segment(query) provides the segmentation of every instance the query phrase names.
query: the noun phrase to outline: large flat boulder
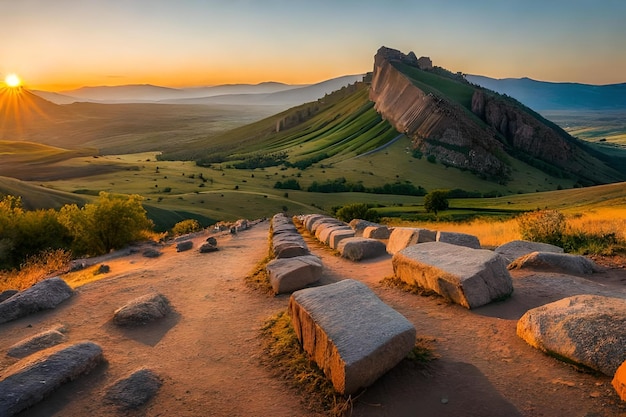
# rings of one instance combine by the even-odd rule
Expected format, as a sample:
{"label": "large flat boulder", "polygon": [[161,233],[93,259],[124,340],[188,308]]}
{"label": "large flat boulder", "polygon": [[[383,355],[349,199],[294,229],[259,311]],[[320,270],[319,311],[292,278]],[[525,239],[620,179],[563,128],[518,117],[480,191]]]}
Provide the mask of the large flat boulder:
{"label": "large flat boulder", "polygon": [[171,307],[168,300],[164,295],[157,293],[149,293],[145,295],[134,299],[118,309],[114,312],[113,320],[115,324],[123,326],[133,326],[146,324],[155,320],[163,318],[171,312]]}
{"label": "large flat boulder", "polygon": [[436,241],[446,243],[477,249],[481,249],[481,245],[479,240],[476,236],[468,234],[462,233],[452,232],[438,231],[436,235]]}
{"label": "large flat boulder", "polygon": [[106,389],[105,400],[115,405],[122,410],[129,410],[137,408],[149,401],[158,391],[162,384],[160,377],[152,370],[146,368],[142,368],[133,372],[129,375],[116,381]]}
{"label": "large flat boulder", "polygon": [[304,288],[308,285],[316,282],[321,278],[323,270],[323,264],[319,258],[313,255],[307,255],[295,257],[275,259],[266,264],[266,268],[272,288],[276,294],[289,293]]}
{"label": "large flat boulder", "polygon": [[352,280],[345,280],[333,284],[301,290],[292,294],[289,303],[289,311],[296,334],[304,349],[323,371],[338,392],[346,395],[355,393],[361,388],[369,386],[403,359],[415,345],[416,329],[406,318],[380,300],[365,284]]}
{"label": "large flat boulder", "polygon": [[328,246],[333,249],[337,249],[340,242],[344,239],[355,237],[355,231],[353,230],[335,229],[330,232]]}
{"label": "large flat boulder", "polygon": [[73,291],[65,281],[58,277],[54,277],[39,282],[27,289],[14,295],[0,303],[0,323],[6,322],[43,310],[55,308],[58,305],[73,295]]}
{"label": "large flat boulder", "polygon": [[275,258],[287,258],[306,255],[310,253],[307,245],[301,235],[297,231],[293,233],[285,233],[274,235],[272,238],[272,252]]}
{"label": "large flat boulder", "polygon": [[366,227],[363,231],[363,237],[368,238],[385,240],[389,239],[392,230],[386,226],[379,225],[377,226],[370,226]]}
{"label": "large flat boulder", "polygon": [[34,354],[20,361],[3,371],[0,377],[0,416],[6,417],[15,415],[22,410],[35,404],[66,382],[73,380],[90,371],[103,361],[102,348],[98,345],[88,340],[80,343],[59,345]]}
{"label": "large flat boulder", "polygon": [[58,327],[44,331],[22,340],[21,340],[8,348],[7,355],[17,358],[23,358],[36,352],[62,343],[67,341],[67,337],[65,334],[65,329],[62,325]]}
{"label": "large flat boulder", "polygon": [[564,252],[563,248],[553,245],[545,243],[522,240],[515,240],[497,247],[494,251],[504,257],[509,264],[516,259],[533,252],[545,252],[562,253]]}
{"label": "large flat boulder", "polygon": [[360,237],[353,237],[341,240],[338,245],[337,248],[342,257],[353,261],[357,261],[374,258],[385,255],[387,255],[386,250],[386,245],[379,240]]}
{"label": "large flat boulder", "polygon": [[393,270],[396,277],[407,283],[419,286],[426,289],[432,290],[446,298],[469,309],[478,307],[510,296],[513,290],[512,280],[503,258],[489,250],[474,249],[441,242],[428,242],[407,247],[394,255],[392,259]]}
{"label": "large flat boulder", "polygon": [[517,322],[517,335],[531,345],[555,357],[599,371],[609,376],[613,376],[622,363],[626,360],[626,299],[592,295],[579,295],[562,299],[527,311]]}
{"label": "large flat boulder", "polygon": [[616,372],[612,380],[612,385],[622,400],[626,402],[626,360],[620,366]]}
{"label": "large flat boulder", "polygon": [[561,253],[545,252],[534,252],[523,256],[515,260],[509,264],[509,269],[532,269],[553,272],[559,272],[577,275],[584,275],[591,274],[598,271],[599,267],[591,260],[581,255],[577,255]]}
{"label": "large flat boulder", "polygon": [[394,254],[407,247],[415,244],[435,241],[437,233],[427,229],[419,228],[395,227],[389,237],[387,244],[387,252],[393,255]]}

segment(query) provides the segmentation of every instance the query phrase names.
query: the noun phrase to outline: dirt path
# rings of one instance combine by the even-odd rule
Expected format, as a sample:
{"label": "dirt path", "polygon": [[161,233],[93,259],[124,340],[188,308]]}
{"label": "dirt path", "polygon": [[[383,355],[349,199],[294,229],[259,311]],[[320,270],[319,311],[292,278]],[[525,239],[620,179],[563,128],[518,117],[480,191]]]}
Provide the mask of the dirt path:
{"label": "dirt path", "polygon": [[[56,310],[38,314],[0,326],[0,351],[22,339],[60,323],[67,326],[70,341],[92,340],[102,346],[108,363],[85,377],[70,383],[34,407],[20,414],[27,417],[58,416],[315,416],[302,406],[296,393],[259,364],[262,353],[258,336],[262,322],[287,306],[288,296],[273,297],[250,290],[244,285],[244,278],[267,253],[268,222],[264,222],[236,236],[218,236],[220,252],[201,254],[194,250],[177,254],[174,247],[165,248],[161,257],[149,260],[139,254],[108,261],[111,270],[106,279],[80,287],[77,295]],[[583,373],[532,348],[515,335],[515,322],[527,309],[581,292],[592,292],[626,297],[624,269],[594,276],[594,281],[563,275],[514,272],[515,293],[511,299],[470,311],[436,297],[423,297],[382,285],[381,279],[392,275],[390,256],[357,264],[333,255],[332,251],[307,238],[311,251],[322,258],[325,268],[323,284],[348,278],[364,281],[386,302],[414,323],[418,336],[430,341],[439,358],[422,367],[405,360],[362,393],[354,402],[352,416],[570,416],[593,417],[626,416],[626,409],[613,390],[608,377]],[[157,396],[144,407],[134,413],[122,413],[101,401],[105,388],[115,380],[142,366],[149,367],[163,377],[164,383]],[[165,320],[135,329],[121,330],[110,323],[113,311],[127,301],[153,290],[166,294],[177,313]],[[16,361],[2,354],[0,358],[0,370]],[[195,238],[195,248],[199,247],[205,236]]]}

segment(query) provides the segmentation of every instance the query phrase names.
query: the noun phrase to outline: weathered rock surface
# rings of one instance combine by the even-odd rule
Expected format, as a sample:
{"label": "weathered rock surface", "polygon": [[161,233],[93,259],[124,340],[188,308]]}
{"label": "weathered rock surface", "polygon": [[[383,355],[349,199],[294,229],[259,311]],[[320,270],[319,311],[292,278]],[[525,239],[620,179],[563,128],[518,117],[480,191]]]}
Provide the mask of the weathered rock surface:
{"label": "weathered rock surface", "polygon": [[7,355],[17,358],[23,358],[36,352],[59,344],[67,341],[67,337],[64,333],[64,329],[61,325],[58,328],[50,329],[34,335],[26,339],[20,341],[10,347],[7,352]]}
{"label": "weathered rock surface", "polygon": [[177,252],[181,252],[191,250],[193,247],[193,241],[189,240],[185,240],[185,241],[178,242],[176,245],[176,248]]}
{"label": "weathered rock surface", "polygon": [[10,298],[14,295],[20,292],[18,290],[10,289],[8,290],[7,290],[0,292],[0,303]]}
{"label": "weathered rock surface", "polygon": [[162,251],[161,253],[158,249],[151,248],[147,248],[149,249],[144,250],[142,254],[144,257],[151,258],[156,258],[162,255]]}
{"label": "weathered rock surface", "polygon": [[115,311],[113,319],[114,323],[125,326],[143,325],[154,320],[162,318],[171,312],[171,308],[168,300],[164,295],[157,293],[150,293],[132,300]]}
{"label": "weathered rock surface", "polygon": [[301,235],[297,231],[292,234],[283,233],[272,236],[272,252],[276,258],[288,258],[307,255],[309,254],[309,249]]}
{"label": "weathered rock surface", "polygon": [[0,381],[0,416],[5,417],[11,416],[40,401],[64,383],[75,379],[82,374],[89,372],[103,360],[102,350],[99,345],[89,341],[79,343],[59,345],[40,352],[20,361],[3,371]]}
{"label": "weathered rock surface", "polygon": [[367,226],[363,231],[363,237],[368,238],[376,239],[380,239],[384,240],[389,239],[392,230],[385,226]]}
{"label": "weathered rock surface", "polygon": [[618,394],[620,398],[624,401],[626,401],[626,360],[620,366],[616,372],[612,380],[612,385]]}
{"label": "weathered rock surface", "polygon": [[321,214],[313,214],[305,216],[304,221],[304,225],[306,229],[310,232],[312,230],[312,226],[314,222],[320,219],[325,218],[329,218],[329,216]]}
{"label": "weathered rock surface", "polygon": [[355,237],[355,230],[350,230],[336,229],[330,232],[328,244],[330,248],[334,249],[338,248],[340,242],[344,239]]}
{"label": "weathered rock surface", "polygon": [[326,224],[319,227],[316,233],[316,236],[320,242],[326,245],[330,245],[330,238],[333,233],[339,231],[353,231],[349,226],[345,225],[338,225]]}
{"label": "weathered rock surface", "polygon": [[142,368],[135,371],[128,376],[118,380],[106,389],[105,400],[124,410],[134,409],[148,402],[158,391],[162,384],[162,381],[156,373],[149,369]]}
{"label": "weathered rock surface", "polygon": [[478,307],[494,301],[510,296],[513,290],[512,280],[503,258],[491,251],[464,247],[441,242],[429,242],[407,247],[394,255],[392,259],[392,263],[395,276],[405,282],[432,290],[444,297],[469,309]]}
{"label": "weathered rock surface", "polygon": [[321,260],[316,256],[310,255],[276,259],[269,262],[266,266],[266,270],[269,276],[270,283],[273,289],[276,294],[289,293],[303,288],[310,284],[317,282],[322,277],[323,266]]}
{"label": "weathered rock surface", "polygon": [[515,240],[497,247],[494,251],[504,257],[509,264],[516,259],[531,253],[534,252],[543,252],[564,253],[563,249],[557,246],[545,243],[520,240]]}
{"label": "weathered rock surface", "polygon": [[406,318],[380,300],[365,284],[352,280],[345,280],[333,284],[296,291],[290,298],[289,311],[296,334],[304,349],[332,382],[336,390],[343,394],[353,394],[360,388],[369,386],[403,359],[415,345],[416,329]]}
{"label": "weathered rock surface", "polygon": [[337,249],[340,253],[342,257],[353,261],[357,261],[374,258],[381,256],[386,255],[386,245],[382,242],[376,239],[372,239],[361,237],[345,238],[339,242]]}
{"label": "weathered rock surface", "polygon": [[376,226],[380,226],[382,225],[376,223],[360,219],[352,219],[354,220],[350,221],[349,225],[355,232],[355,236],[358,237],[362,237],[364,231],[366,227]]}
{"label": "weathered rock surface", "polygon": [[577,275],[582,275],[591,274],[599,270],[599,267],[591,260],[583,256],[570,254],[547,252],[534,252],[529,254],[525,255],[509,264],[509,269],[535,269],[545,271],[550,271],[567,273]]}
{"label": "weathered rock surface", "polygon": [[433,242],[436,240],[437,232],[421,228],[417,228],[395,227],[391,233],[387,245],[387,252],[393,255],[403,249],[411,245],[428,242]]}
{"label": "weathered rock surface", "polygon": [[463,246],[476,249],[480,249],[481,247],[479,240],[476,236],[468,234],[452,232],[438,231],[436,237],[436,241],[446,243],[455,244],[453,245]]}
{"label": "weathered rock surface", "polygon": [[208,242],[205,242],[200,246],[199,251],[201,253],[209,253],[218,251],[219,249],[218,247]]}
{"label": "weathered rock surface", "polygon": [[579,295],[570,297],[529,310],[520,319],[517,324],[517,334],[530,345],[558,358],[597,370],[612,377],[626,358],[626,299],[591,295]]}
{"label": "weathered rock surface", "polygon": [[54,308],[62,302],[72,296],[73,290],[60,277],[54,277],[39,282],[31,287],[15,295],[0,303],[0,323],[10,321],[38,311]]}

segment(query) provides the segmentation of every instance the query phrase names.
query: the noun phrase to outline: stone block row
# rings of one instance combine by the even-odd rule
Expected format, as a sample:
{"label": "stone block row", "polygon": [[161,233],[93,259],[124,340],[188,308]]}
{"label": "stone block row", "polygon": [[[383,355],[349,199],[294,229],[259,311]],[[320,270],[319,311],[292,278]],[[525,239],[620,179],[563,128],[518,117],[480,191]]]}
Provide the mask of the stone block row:
{"label": "stone block row", "polygon": [[303,238],[290,217],[283,213],[278,213],[272,217],[270,234],[271,250],[274,259],[265,266],[273,291],[277,294],[289,293],[303,288],[318,281],[322,277],[323,265],[319,258],[311,254]]}
{"label": "stone block row", "polygon": [[[306,215],[302,219],[305,228],[322,243],[339,252],[342,257],[355,261],[374,258],[386,254],[386,246],[382,239],[389,235],[389,229],[385,226],[379,225],[361,220],[348,224],[330,216],[320,214]],[[384,236],[377,238],[372,236]]]}

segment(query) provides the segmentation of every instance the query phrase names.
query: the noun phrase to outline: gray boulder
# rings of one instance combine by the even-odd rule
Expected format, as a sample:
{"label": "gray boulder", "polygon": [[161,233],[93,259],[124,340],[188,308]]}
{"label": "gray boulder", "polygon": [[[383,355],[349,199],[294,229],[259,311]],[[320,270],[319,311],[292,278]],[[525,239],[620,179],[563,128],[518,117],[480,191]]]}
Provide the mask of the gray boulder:
{"label": "gray boulder", "polygon": [[591,260],[583,256],[570,254],[547,252],[534,252],[523,256],[515,260],[509,264],[509,269],[533,269],[545,271],[559,272],[577,275],[586,275],[599,271],[599,267]]}
{"label": "gray boulder", "polygon": [[346,225],[335,225],[331,224],[329,225],[323,225],[319,227],[316,233],[317,239],[322,243],[326,245],[330,245],[330,238],[333,233],[337,231],[353,231],[350,227]]}
{"label": "gray boulder", "polygon": [[517,322],[517,335],[531,345],[551,355],[601,372],[612,377],[619,367],[626,359],[626,299],[592,295],[580,295],[562,299],[527,311]]}
{"label": "gray boulder", "polygon": [[0,383],[0,416],[12,416],[24,409],[35,404],[66,382],[73,380],[90,371],[104,360],[101,347],[93,342],[86,341],[81,343],[59,345],[45,350],[21,360],[12,366],[4,370]]}
{"label": "gray boulder", "polygon": [[515,240],[497,247],[494,251],[504,257],[509,264],[516,259],[533,252],[541,252],[564,253],[563,249],[557,246],[545,243],[535,242],[523,240]]}
{"label": "gray boulder", "polygon": [[409,246],[420,243],[431,242],[436,241],[436,232],[427,229],[417,228],[395,227],[391,233],[387,243],[387,252],[392,255]]}
{"label": "gray boulder", "polygon": [[171,312],[171,308],[168,299],[160,293],[150,293],[132,300],[114,312],[113,322],[118,325],[127,326],[142,325],[147,323],[164,317]]}
{"label": "gray boulder", "polygon": [[392,230],[386,226],[382,226],[370,226],[366,227],[363,231],[363,237],[366,238],[378,239],[385,240],[389,239]]}
{"label": "gray boulder", "polygon": [[5,290],[1,292],[0,293],[0,303],[10,298],[14,295],[18,293],[19,293],[19,291],[14,289],[8,289],[10,290]]}
{"label": "gray boulder", "polygon": [[176,251],[179,252],[187,251],[192,249],[193,247],[193,241],[189,240],[185,240],[185,241],[178,242],[176,245]]}
{"label": "gray boulder", "polygon": [[14,295],[6,300],[0,303],[0,323],[6,322],[43,310],[55,308],[58,305],[73,295],[73,290],[60,277],[54,277],[39,282],[27,289]]}
{"label": "gray boulder", "polygon": [[407,283],[431,290],[448,299],[469,309],[478,307],[510,296],[513,290],[512,280],[503,258],[489,250],[475,249],[439,242],[428,242],[407,247],[394,255],[392,259],[393,270],[396,277]]}
{"label": "gray boulder", "polygon": [[23,358],[36,352],[59,344],[67,341],[67,337],[64,333],[65,329],[61,326],[57,328],[51,329],[44,331],[22,340],[8,348],[7,355],[16,358]]}
{"label": "gray boulder", "polygon": [[313,255],[306,255],[296,257],[275,259],[269,262],[266,266],[266,270],[269,276],[270,283],[273,289],[276,294],[289,293],[303,288],[310,284],[317,282],[322,277],[323,265],[320,259]]}
{"label": "gray boulder", "polygon": [[372,239],[361,237],[355,237],[351,238],[347,238],[340,241],[337,248],[342,257],[353,261],[357,261],[374,258],[385,255],[387,255],[386,250],[386,245],[382,242],[376,239]]}
{"label": "gray boulder", "polygon": [[273,255],[277,258],[289,258],[298,256],[309,255],[309,249],[301,235],[297,231],[290,234],[285,233],[274,235],[271,243]]}
{"label": "gray boulder", "polygon": [[306,229],[310,232],[311,232],[313,223],[318,220],[325,218],[329,218],[329,216],[321,214],[313,214],[305,216],[304,221],[304,225]]}
{"label": "gray boulder", "polygon": [[355,231],[353,230],[335,229],[330,232],[328,244],[330,248],[334,249],[338,248],[340,242],[344,239],[355,237]]}
{"label": "gray boulder", "polygon": [[355,232],[355,236],[358,237],[363,237],[363,233],[366,227],[376,227],[381,226],[380,224],[360,219],[352,219],[354,220],[350,221],[349,225]]}
{"label": "gray boulder", "polygon": [[403,316],[380,300],[365,284],[352,280],[345,280],[324,286],[301,290],[292,294],[289,303],[289,311],[296,334],[303,348],[314,362],[320,367],[339,393],[346,395],[353,394],[359,389],[370,385],[401,361],[411,350],[415,344],[416,331],[413,325]]}
{"label": "gray boulder", "polygon": [[451,232],[438,231],[436,237],[436,241],[446,243],[455,244],[453,245],[463,246],[475,249],[481,249],[481,246],[479,240],[476,236],[468,234],[461,233]]}
{"label": "gray boulder", "polygon": [[149,401],[158,391],[162,384],[162,382],[158,375],[151,370],[145,368],[141,368],[133,372],[128,376],[118,380],[106,389],[104,399],[123,410],[128,410],[137,408]]}
{"label": "gray boulder", "polygon": [[142,254],[144,257],[151,258],[156,258],[162,255],[162,251],[161,253],[158,249],[151,248],[147,248],[149,249],[144,250]]}
{"label": "gray boulder", "polygon": [[199,251],[201,253],[209,253],[218,251],[219,249],[218,247],[208,242],[205,242],[200,246]]}
{"label": "gray boulder", "polygon": [[339,220],[332,217],[327,216],[322,218],[321,218],[314,221],[311,225],[310,233],[314,235],[316,235],[317,230],[320,226],[325,225],[342,225],[346,224],[344,223]]}

